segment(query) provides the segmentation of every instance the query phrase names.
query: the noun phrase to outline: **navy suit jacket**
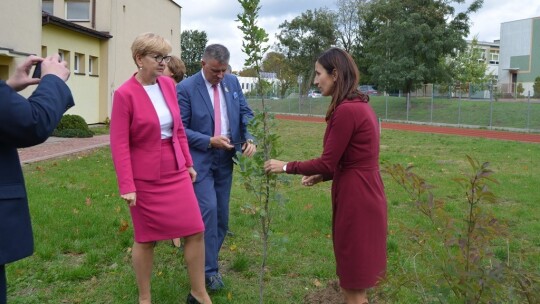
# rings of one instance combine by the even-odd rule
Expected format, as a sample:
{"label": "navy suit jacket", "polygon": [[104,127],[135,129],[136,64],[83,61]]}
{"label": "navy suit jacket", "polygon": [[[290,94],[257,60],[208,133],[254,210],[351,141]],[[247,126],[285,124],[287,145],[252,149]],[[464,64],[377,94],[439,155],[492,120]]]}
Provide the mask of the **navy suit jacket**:
{"label": "navy suit jacket", "polygon": [[61,79],[54,75],[45,75],[32,95],[27,99],[20,95],[4,82],[0,80],[0,265],[8,263],[28,256],[33,253],[33,239],[26,191],[17,148],[32,146],[44,142],[50,135],[60,120],[64,112],[70,107],[74,105],[72,95],[68,87]]}
{"label": "navy suit jacket", "polygon": [[[198,73],[184,80],[177,85],[177,96],[180,107],[182,119],[188,140],[190,151],[194,164],[194,168],[198,174],[197,180],[202,180],[208,174],[212,161],[212,149],[208,148],[212,136],[214,131],[214,112],[212,104],[204,78],[201,70]],[[249,122],[253,117],[253,113],[249,107],[242,92],[240,84],[236,76],[229,74],[225,74],[221,82],[221,86],[226,103],[231,135],[231,142],[235,143],[253,139],[247,128]],[[241,152],[241,143],[234,146],[237,151]]]}

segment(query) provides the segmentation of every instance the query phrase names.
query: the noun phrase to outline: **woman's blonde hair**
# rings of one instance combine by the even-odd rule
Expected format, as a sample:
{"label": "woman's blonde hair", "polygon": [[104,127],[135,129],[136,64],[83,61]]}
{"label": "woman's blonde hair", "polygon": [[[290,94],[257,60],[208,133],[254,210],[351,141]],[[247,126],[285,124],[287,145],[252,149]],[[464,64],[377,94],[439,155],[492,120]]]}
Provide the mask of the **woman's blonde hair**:
{"label": "woman's blonde hair", "polygon": [[161,55],[167,55],[172,51],[172,47],[169,41],[158,35],[154,33],[149,32],[138,35],[133,42],[131,47],[132,55],[133,59],[137,65],[136,59],[137,55],[141,56],[145,56],[153,53]]}

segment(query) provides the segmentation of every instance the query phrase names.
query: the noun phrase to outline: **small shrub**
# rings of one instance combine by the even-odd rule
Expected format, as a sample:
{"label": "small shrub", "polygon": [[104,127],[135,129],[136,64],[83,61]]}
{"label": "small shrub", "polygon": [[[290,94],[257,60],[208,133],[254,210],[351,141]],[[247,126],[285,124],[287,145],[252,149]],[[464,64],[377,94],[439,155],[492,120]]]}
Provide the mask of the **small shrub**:
{"label": "small shrub", "polygon": [[56,130],[53,132],[53,136],[59,137],[70,138],[86,138],[93,137],[94,133],[90,130],[70,129],[64,129],[62,130]]}
{"label": "small shrub", "polygon": [[106,117],[105,122],[104,120],[104,124],[107,130],[108,128],[109,130],[110,126],[111,121],[109,117]]}
{"label": "small shrub", "polygon": [[[499,183],[491,176],[495,173],[490,169],[488,162],[481,163],[467,155],[471,170],[462,176],[452,179],[461,186],[460,194],[445,198],[436,197],[432,191],[435,186],[431,185],[423,178],[413,172],[413,167],[396,164],[385,164],[384,171],[405,190],[409,197],[408,206],[414,209],[425,221],[425,225],[412,227],[408,226],[400,227],[409,236],[410,242],[401,244],[405,256],[409,256],[411,267],[400,267],[401,271],[390,276],[381,285],[378,296],[390,303],[396,303],[399,289],[407,288],[417,294],[416,302],[429,303],[540,303],[540,278],[535,269],[529,269],[523,266],[521,259],[529,250],[511,257],[509,249],[496,246],[497,242],[510,243],[509,225],[495,217],[488,206],[498,204],[498,199],[489,187]],[[457,212],[449,212],[447,206],[454,203]],[[396,246],[389,242],[389,249],[394,250]],[[394,254],[400,254],[401,250],[396,252],[388,250]]]}
{"label": "small shrub", "polygon": [[540,98],[540,76],[538,77],[536,77],[533,86],[534,98]]}
{"label": "small shrub", "polygon": [[60,122],[54,131],[52,136],[62,137],[66,137],[70,138],[74,137],[79,138],[83,138],[92,137],[94,134],[89,128],[86,122],[82,117],[78,115],[73,115],[67,114],[62,117]]}
{"label": "small shrub", "polygon": [[524,92],[525,91],[522,83],[518,83],[517,88],[516,86],[517,97],[522,97]]}

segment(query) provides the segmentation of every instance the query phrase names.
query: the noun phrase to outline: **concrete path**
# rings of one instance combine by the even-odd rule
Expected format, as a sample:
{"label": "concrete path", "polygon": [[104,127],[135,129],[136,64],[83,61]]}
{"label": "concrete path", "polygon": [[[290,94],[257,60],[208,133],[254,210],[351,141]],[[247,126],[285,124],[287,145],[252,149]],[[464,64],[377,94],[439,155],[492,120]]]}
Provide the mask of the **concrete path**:
{"label": "concrete path", "polygon": [[51,137],[46,141],[39,145],[31,147],[19,149],[19,155],[21,163],[30,163],[65,156],[71,154],[86,151],[110,145],[109,134],[105,135],[99,135],[88,138],[67,138]]}

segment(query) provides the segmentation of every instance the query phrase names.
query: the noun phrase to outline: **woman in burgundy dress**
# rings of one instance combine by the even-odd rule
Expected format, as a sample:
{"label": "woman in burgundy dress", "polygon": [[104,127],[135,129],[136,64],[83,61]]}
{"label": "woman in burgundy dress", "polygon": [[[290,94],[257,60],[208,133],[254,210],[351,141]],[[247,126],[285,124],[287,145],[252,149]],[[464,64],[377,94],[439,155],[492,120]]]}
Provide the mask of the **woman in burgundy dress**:
{"label": "woman in burgundy dress", "polygon": [[210,304],[211,300],[205,288],[204,271],[204,225],[192,183],[196,177],[176,96],[176,90],[172,79],[162,75],[170,56],[171,44],[160,36],[152,33],[138,35],[132,45],[132,56],[139,70],[115,91],[111,117],[111,150],[121,196],[129,206],[133,224],[135,240],[133,246],[132,257],[139,293],[139,304],[151,304],[150,283],[153,263],[154,245],[156,241],[185,237],[185,257],[191,285],[191,291],[188,295],[187,303],[201,303]]}
{"label": "woman in burgundy dress", "polygon": [[270,160],[265,163],[265,172],[273,173],[303,174],[302,183],[308,187],[324,180],[333,180],[332,189],[332,208],[333,212],[332,223],[333,243],[339,281],[347,303],[368,303],[366,290],[374,286],[386,273],[387,206],[383,183],[379,171],[379,130],[376,116],[369,104],[369,97],[358,91],[359,73],[356,65],[349,54],[339,48],[331,48],[320,56],[315,65],[316,76],[314,81],[324,96],[333,96],[326,115],[327,126],[323,141],[324,146],[322,155],[318,158],[306,161],[285,162],[277,160]]}

